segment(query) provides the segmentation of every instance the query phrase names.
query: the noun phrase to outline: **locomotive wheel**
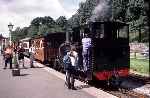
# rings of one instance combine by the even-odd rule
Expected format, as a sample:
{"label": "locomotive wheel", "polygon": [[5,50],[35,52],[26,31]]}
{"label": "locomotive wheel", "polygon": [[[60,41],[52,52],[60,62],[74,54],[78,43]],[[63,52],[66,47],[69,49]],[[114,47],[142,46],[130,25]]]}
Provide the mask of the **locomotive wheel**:
{"label": "locomotive wheel", "polygon": [[121,84],[122,83],[121,78],[114,76],[112,76],[107,82],[108,86],[114,87],[117,88],[115,87],[119,88]]}

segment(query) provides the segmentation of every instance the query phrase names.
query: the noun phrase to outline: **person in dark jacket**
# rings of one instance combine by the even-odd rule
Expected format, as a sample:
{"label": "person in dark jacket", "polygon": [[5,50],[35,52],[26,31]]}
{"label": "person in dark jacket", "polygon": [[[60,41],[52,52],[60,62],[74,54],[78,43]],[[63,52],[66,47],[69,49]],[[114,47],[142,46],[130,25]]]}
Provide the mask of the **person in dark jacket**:
{"label": "person in dark jacket", "polygon": [[10,45],[5,49],[4,54],[5,65],[4,69],[8,68],[7,67],[7,63],[10,63],[10,69],[12,69],[12,64],[13,52],[12,47]]}
{"label": "person in dark jacket", "polygon": [[22,61],[22,65],[25,69],[24,62],[24,54],[25,50],[23,46],[20,46],[22,47],[18,49],[18,55],[19,65],[20,65]]}

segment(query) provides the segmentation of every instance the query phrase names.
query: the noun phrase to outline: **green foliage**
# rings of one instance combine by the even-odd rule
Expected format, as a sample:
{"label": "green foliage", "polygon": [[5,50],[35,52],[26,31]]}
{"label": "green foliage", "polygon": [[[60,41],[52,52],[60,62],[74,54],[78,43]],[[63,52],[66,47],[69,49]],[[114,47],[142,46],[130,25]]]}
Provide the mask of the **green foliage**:
{"label": "green foliage", "polygon": [[60,16],[56,21],[56,25],[57,25],[63,29],[64,31],[66,28],[67,24],[67,20],[65,16]]}
{"label": "green foliage", "polygon": [[20,27],[17,27],[15,31],[12,32],[12,41],[16,42],[17,41],[23,38],[25,37],[23,36],[27,36],[28,32],[28,27],[25,27],[21,29]]}
{"label": "green foliage", "polygon": [[38,35],[44,35],[44,33],[47,33],[48,26],[43,24],[44,25],[40,25],[39,28]]}
{"label": "green foliage", "polygon": [[38,17],[36,18],[31,21],[31,25],[34,26],[39,26],[42,20],[42,18],[40,17]]}
{"label": "green foliage", "polygon": [[54,26],[55,25],[55,21],[53,20],[54,19],[49,16],[44,16],[46,17],[42,17],[41,20],[42,25],[45,25],[49,27],[50,28]]}
{"label": "green foliage", "polygon": [[68,21],[68,25],[69,23],[70,27],[74,28],[72,27],[78,27],[80,25],[79,20],[79,15],[77,14],[73,15]]}
{"label": "green foliage", "polygon": [[145,59],[130,59],[130,67],[131,69],[140,73],[150,74],[149,73],[149,60]]}
{"label": "green foliage", "polygon": [[112,4],[112,8],[113,20],[119,20],[125,22],[126,22],[126,18],[128,6],[129,0],[113,0]]}
{"label": "green foliage", "polygon": [[30,25],[29,27],[27,36],[29,37],[33,37],[37,35],[38,30],[38,26]]}

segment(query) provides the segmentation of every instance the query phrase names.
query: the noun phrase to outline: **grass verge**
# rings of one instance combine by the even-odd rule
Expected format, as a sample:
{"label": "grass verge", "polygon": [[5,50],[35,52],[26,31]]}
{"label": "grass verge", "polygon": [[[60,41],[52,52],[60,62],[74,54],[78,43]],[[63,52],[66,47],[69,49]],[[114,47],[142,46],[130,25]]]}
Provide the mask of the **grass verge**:
{"label": "grass verge", "polygon": [[139,59],[131,58],[130,61],[130,66],[131,70],[135,71],[139,73],[145,74],[149,74],[149,59]]}

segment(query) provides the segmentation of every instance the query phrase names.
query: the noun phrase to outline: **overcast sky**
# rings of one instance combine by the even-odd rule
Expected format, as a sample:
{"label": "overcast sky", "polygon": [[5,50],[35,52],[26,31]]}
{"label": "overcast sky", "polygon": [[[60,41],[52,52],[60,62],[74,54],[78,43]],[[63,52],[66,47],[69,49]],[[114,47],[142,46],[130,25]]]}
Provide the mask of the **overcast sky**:
{"label": "overcast sky", "polygon": [[60,16],[66,16],[68,18],[72,16],[77,10],[80,2],[86,0],[0,0],[0,34],[3,34],[3,36],[7,36],[9,35],[8,26],[9,22],[10,22],[14,25],[14,29],[13,30],[17,27],[21,27],[29,26],[30,23],[32,19],[33,19],[40,16],[42,17],[45,16],[50,16],[54,19],[56,19]]}

